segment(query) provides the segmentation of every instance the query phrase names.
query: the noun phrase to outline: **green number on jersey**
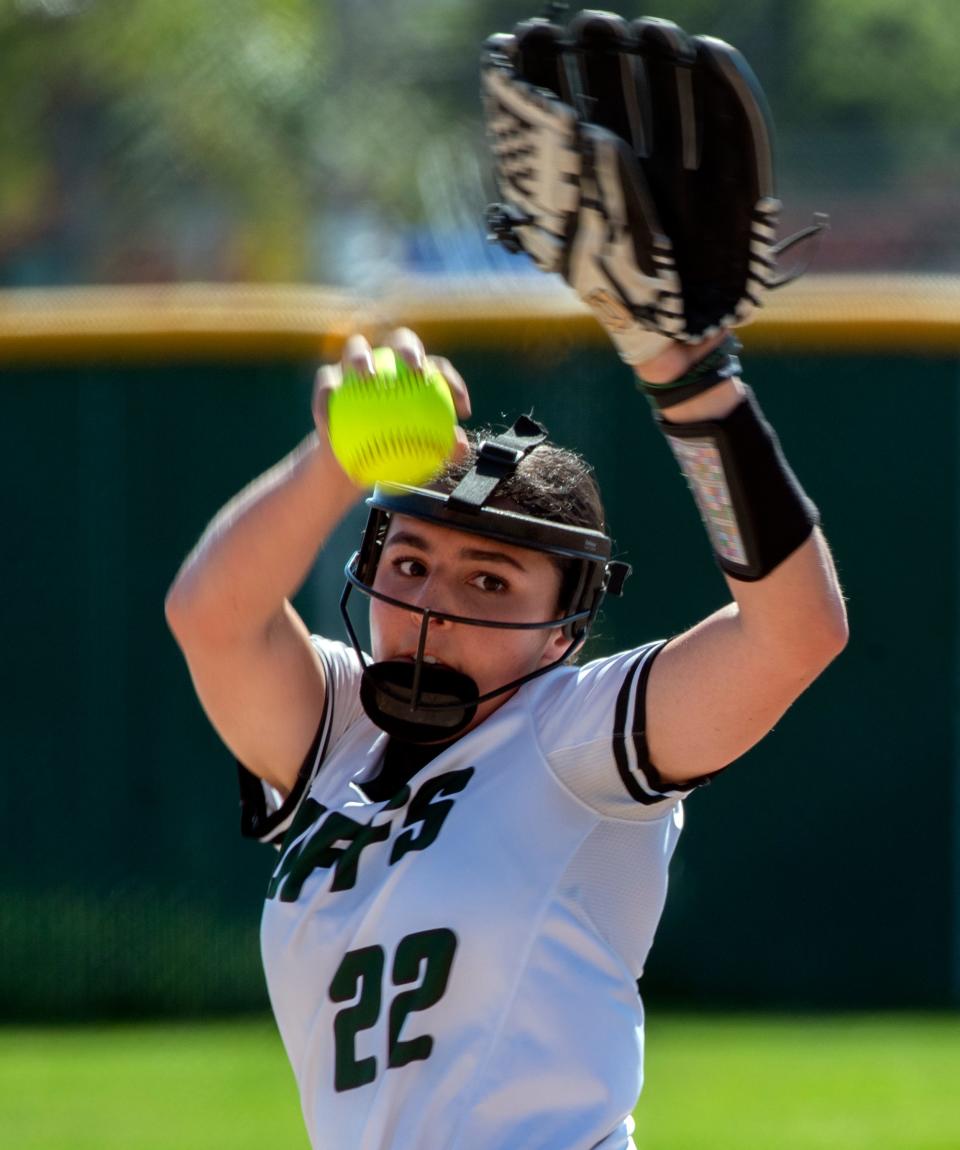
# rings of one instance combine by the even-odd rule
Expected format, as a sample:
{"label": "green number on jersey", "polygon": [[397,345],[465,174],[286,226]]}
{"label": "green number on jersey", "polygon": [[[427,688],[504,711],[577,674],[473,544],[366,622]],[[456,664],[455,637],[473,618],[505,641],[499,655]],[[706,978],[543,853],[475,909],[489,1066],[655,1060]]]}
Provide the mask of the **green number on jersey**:
{"label": "green number on jersey", "polygon": [[338,1012],[334,1020],[335,1050],[335,1090],[342,1091],[355,1088],[373,1081],[376,1075],[376,1059],[372,1056],[356,1059],[355,1043],[357,1032],[373,1027],[380,1014],[382,993],[381,988],[385,954],[380,946],[373,946],[346,953],[330,986],[329,995],[334,1002],[343,1002],[358,996],[355,1004]]}
{"label": "green number on jersey", "polygon": [[[437,1003],[445,992],[457,945],[456,935],[448,928],[411,933],[399,942],[394,958],[392,980],[395,986],[407,985],[421,978],[418,986],[395,995],[389,1010],[388,1067],[400,1067],[429,1057],[435,1041],[428,1034],[401,1041],[400,1032],[409,1015],[429,1008]],[[378,1072],[375,1056],[358,1059],[356,1055],[356,1034],[374,1026],[381,1013],[384,952],[380,946],[370,946],[346,953],[330,985],[329,994],[333,1002],[357,1001],[335,1014],[334,1022],[335,1071],[334,1085],[337,1092],[353,1089],[373,1082]]]}
{"label": "green number on jersey", "polygon": [[428,1034],[404,1041],[400,1041],[399,1035],[407,1016],[412,1013],[425,1010],[437,1003],[445,992],[457,943],[456,935],[449,929],[442,928],[437,930],[418,932],[405,937],[397,947],[392,972],[393,983],[397,986],[413,983],[420,977],[421,964],[425,963],[422,980],[414,989],[397,994],[390,1007],[389,1020],[389,1050],[388,1067],[401,1067],[411,1062],[428,1058],[433,1048],[433,1038]]}

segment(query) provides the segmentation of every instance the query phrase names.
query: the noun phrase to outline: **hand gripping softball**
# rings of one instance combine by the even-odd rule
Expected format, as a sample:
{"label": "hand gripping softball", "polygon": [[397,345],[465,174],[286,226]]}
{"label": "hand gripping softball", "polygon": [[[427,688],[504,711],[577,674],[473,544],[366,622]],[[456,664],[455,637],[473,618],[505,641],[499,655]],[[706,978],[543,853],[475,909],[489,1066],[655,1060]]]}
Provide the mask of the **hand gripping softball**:
{"label": "hand gripping softball", "polygon": [[745,59],[727,43],[704,36],[689,37],[675,24],[650,17],[628,22],[610,13],[584,10],[565,28],[547,20],[530,20],[486,42],[481,63],[484,111],[499,197],[488,216],[494,236],[510,250],[527,252],[544,271],[559,272],[598,316],[627,363],[642,364],[674,340],[695,344],[720,329],[747,323],[765,292],[794,278],[776,273],[777,256],[795,241],[823,228],[822,221],[780,246],[774,241],[780,203],[774,196],[770,119],[761,87]]}

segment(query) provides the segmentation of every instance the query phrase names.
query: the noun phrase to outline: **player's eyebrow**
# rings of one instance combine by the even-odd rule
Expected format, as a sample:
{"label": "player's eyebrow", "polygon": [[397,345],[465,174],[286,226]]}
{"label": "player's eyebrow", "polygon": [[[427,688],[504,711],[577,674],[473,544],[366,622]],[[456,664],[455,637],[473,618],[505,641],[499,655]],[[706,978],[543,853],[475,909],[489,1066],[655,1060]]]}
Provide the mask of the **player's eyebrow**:
{"label": "player's eyebrow", "polygon": [[401,545],[414,547],[429,552],[431,548],[427,540],[422,536],[408,530],[398,530],[391,533],[384,542],[384,547],[396,545]]}
{"label": "player's eyebrow", "polygon": [[460,550],[460,557],[483,562],[500,562],[521,571],[527,570],[523,564],[510,555],[500,551],[475,548],[465,548]]}
{"label": "player's eyebrow", "polygon": [[[512,556],[502,551],[485,548],[464,547],[460,550],[459,557],[467,560],[486,562],[499,562],[525,573],[527,569],[522,563]],[[401,545],[414,547],[428,553],[434,549],[426,538],[412,531],[406,530],[398,530],[390,535],[385,542],[384,546]]]}

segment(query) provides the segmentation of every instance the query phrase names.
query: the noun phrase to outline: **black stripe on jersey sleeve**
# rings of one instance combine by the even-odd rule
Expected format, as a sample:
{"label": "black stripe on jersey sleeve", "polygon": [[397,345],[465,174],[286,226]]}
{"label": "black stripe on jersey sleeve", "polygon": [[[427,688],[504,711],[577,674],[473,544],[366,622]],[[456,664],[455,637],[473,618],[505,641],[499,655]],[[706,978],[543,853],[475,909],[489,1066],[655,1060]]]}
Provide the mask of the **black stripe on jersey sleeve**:
{"label": "black stripe on jersey sleeve", "polygon": [[334,704],[333,676],[327,672],[323,710],[315,736],[299,770],[294,787],[276,810],[268,814],[264,789],[266,784],[237,760],[241,815],[241,836],[265,843],[279,846],[309,786],[323,762],[329,742]]}
{"label": "black stripe on jersey sleeve", "polygon": [[663,641],[642,648],[626,675],[618,695],[614,718],[613,751],[618,772],[625,788],[632,798],[644,805],[651,805],[691,791],[704,780],[697,779],[680,784],[664,780],[650,760],[645,731],[646,715],[645,711],[646,691],[650,670],[656,657],[665,645]]}

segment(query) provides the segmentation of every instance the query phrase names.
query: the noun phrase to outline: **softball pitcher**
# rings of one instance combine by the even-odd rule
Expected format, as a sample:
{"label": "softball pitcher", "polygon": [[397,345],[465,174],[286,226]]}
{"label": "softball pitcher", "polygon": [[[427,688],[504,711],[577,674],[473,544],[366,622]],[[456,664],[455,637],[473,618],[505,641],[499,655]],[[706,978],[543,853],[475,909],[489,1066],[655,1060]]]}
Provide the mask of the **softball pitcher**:
{"label": "softball pitcher", "polygon": [[[621,594],[629,569],[615,560],[591,469],[524,416],[505,432],[460,437],[443,472],[425,487],[358,489],[340,468],[329,446],[326,409],[346,370],[373,377],[372,347],[359,335],[348,341],[341,364],[319,372],[311,436],[216,515],[169,591],[166,613],[208,717],[240,763],[243,833],[278,847],[261,926],[268,989],[316,1150],[628,1150],[642,1076],[644,1015],[637,987],[662,909],[687,795],[754,745],[846,644],[845,609],[818,518],[741,374],[731,327],[743,322],[778,278],[767,120],[759,85],[735,49],[664,23],[585,11],[567,27],[535,20],[487,43],[482,64],[485,110],[500,198],[490,220],[500,240],[565,278],[597,315],[651,400],[657,422],[698,503],[730,601],[685,633],[583,664],[575,661],[606,594]],[[336,524],[366,493],[369,516],[361,545],[346,567],[343,638],[313,636],[289,603]],[[429,362],[419,338],[401,328],[389,343],[414,372]],[[437,359],[461,419],[470,417],[468,389],[451,364]],[[370,652],[362,651],[353,627],[358,598],[369,601]]]}

